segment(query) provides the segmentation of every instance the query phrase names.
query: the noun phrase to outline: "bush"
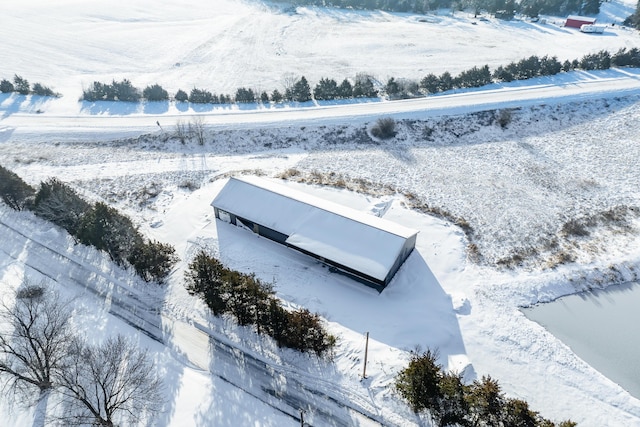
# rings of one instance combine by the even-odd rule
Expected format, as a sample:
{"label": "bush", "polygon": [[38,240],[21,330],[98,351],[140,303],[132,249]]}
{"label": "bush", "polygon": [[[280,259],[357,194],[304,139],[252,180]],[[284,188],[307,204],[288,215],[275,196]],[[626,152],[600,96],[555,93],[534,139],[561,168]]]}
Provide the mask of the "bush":
{"label": "bush", "polygon": [[[415,413],[428,412],[435,424],[441,427],[451,425],[474,426],[554,427],[556,424],[542,417],[538,413],[531,410],[526,402],[518,399],[509,399],[504,396],[497,381],[488,376],[483,376],[481,380],[476,380],[469,386],[462,384],[461,375],[443,372],[441,366],[437,365],[438,353],[428,350],[423,353],[412,352],[408,366],[397,374],[394,384],[395,389]],[[560,423],[558,427],[575,427],[575,423],[569,420]]]}
{"label": "bush", "polygon": [[196,255],[185,274],[187,291],[202,298],[214,315],[232,314],[240,325],[255,325],[259,333],[267,333],[275,339],[278,345],[295,349],[303,352],[313,351],[320,356],[335,346],[335,338],[323,329],[319,316],[306,310],[290,312],[284,309],[276,298],[271,285],[263,283],[252,274],[245,274],[225,268],[221,262],[201,251]]}
{"label": "bush", "polygon": [[313,92],[315,100],[333,100],[339,97],[339,93],[338,86],[335,80],[326,78],[322,78],[319,83],[315,87]]}
{"label": "bush", "polygon": [[111,101],[138,102],[141,98],[140,91],[132,85],[128,79],[125,79],[119,82],[113,80],[111,84],[106,84],[94,81],[89,88],[83,90],[82,100],[91,102],[100,101]]}
{"label": "bush", "polygon": [[283,101],[283,96],[276,88],[272,93],[271,97],[271,101],[275,103],[279,103]]}
{"label": "bush", "polygon": [[374,87],[373,82],[370,76],[364,75],[358,75],[356,78],[356,82],[353,88],[353,98],[374,98],[378,96],[378,92]]}
{"label": "bush", "polygon": [[134,248],[142,243],[142,238],[129,218],[121,214],[115,209],[99,201],[83,216],[78,228],[78,237],[80,242],[84,244],[93,246],[108,253],[111,259],[117,264],[122,266],[132,253]]}
{"label": "bush", "polygon": [[148,101],[165,101],[169,99],[168,92],[159,85],[155,84],[147,87],[143,90],[142,96]]}
{"label": "bush", "polygon": [[190,103],[202,104],[213,103],[213,94],[208,91],[203,89],[193,88],[191,91],[188,99]]}
{"label": "bush", "polygon": [[184,91],[180,89],[175,93],[174,99],[178,102],[187,102],[188,100],[188,94]]}
{"label": "bush", "polygon": [[235,98],[236,103],[251,103],[255,102],[255,95],[253,90],[242,87],[237,89],[236,93]]}
{"label": "bush", "polygon": [[394,119],[389,117],[379,118],[371,128],[371,134],[375,137],[381,139],[388,139],[393,138],[396,134],[395,128],[396,124]]}
{"label": "bush", "polygon": [[338,98],[344,99],[348,99],[353,97],[353,87],[351,83],[348,79],[345,78],[341,83],[339,87],[338,88],[338,92],[337,94]]}
{"label": "bush", "polygon": [[491,73],[487,64],[485,66],[478,68],[479,67],[474,67],[468,70],[461,72],[455,80],[455,86],[463,88],[479,87],[487,85],[492,82],[491,77]]}
{"label": "bush", "polygon": [[15,173],[1,166],[0,167],[0,197],[11,209],[20,210],[28,209],[32,206],[35,190],[24,181]]}
{"label": "bush", "polygon": [[39,83],[34,83],[32,90],[32,93],[36,95],[43,96],[59,97],[60,95],[48,87],[45,86]]}
{"label": "bush", "polygon": [[123,79],[122,81],[118,82],[114,80],[111,85],[114,97],[111,99],[126,102],[137,102],[141,99],[141,95],[139,90],[133,86],[131,82],[127,79]]}
{"label": "bush", "polygon": [[33,210],[35,214],[46,220],[50,221],[68,231],[71,235],[76,236],[78,232],[83,215],[91,208],[90,204],[80,197],[75,190],[64,183],[53,177],[46,182],[42,182],[38,191],[35,197]]}
{"label": "bush", "polygon": [[144,280],[148,282],[153,281],[162,283],[169,273],[174,264],[178,261],[175,253],[175,249],[170,245],[156,241],[142,242],[138,240],[127,259],[134,268],[137,274]]}
{"label": "bush", "polygon": [[21,77],[16,74],[15,76],[14,74],[14,87],[17,92],[22,95],[28,95],[30,92],[30,86],[29,82],[25,79]]}
{"label": "bush", "polygon": [[14,85],[8,80],[4,79],[0,81],[0,92],[3,93],[9,93],[14,91]]}
{"label": "bush", "polygon": [[438,353],[428,350],[421,354],[412,351],[410,362],[408,366],[397,375],[395,382],[395,388],[402,398],[406,400],[412,410],[417,414],[426,410],[433,414],[437,412],[442,395],[440,390],[439,383],[442,377],[441,367],[437,363]]}

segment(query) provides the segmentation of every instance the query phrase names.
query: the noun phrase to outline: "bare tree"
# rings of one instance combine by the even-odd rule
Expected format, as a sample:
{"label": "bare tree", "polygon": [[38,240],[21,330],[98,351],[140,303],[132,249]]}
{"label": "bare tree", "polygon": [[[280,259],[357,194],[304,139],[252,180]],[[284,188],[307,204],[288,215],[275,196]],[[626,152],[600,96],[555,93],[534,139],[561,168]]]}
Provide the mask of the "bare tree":
{"label": "bare tree", "polygon": [[189,122],[190,134],[194,135],[199,145],[204,145],[206,138],[204,122],[203,118],[201,116],[197,116],[193,118],[193,122]]}
{"label": "bare tree", "polygon": [[5,395],[12,396],[21,403],[30,404],[39,403],[36,422],[41,417],[40,423],[44,423],[48,396],[55,384],[55,377],[61,370],[67,350],[68,344],[72,339],[72,333],[70,325],[71,310],[70,301],[62,299],[57,292],[48,289],[43,285],[32,285],[27,281],[11,295],[10,302],[4,300],[0,304],[0,378],[5,388]]}
{"label": "bare tree", "polygon": [[88,424],[109,427],[120,424],[129,426],[150,420],[163,404],[161,392],[162,385],[156,374],[154,366],[145,350],[141,350],[131,341],[120,335],[109,339],[99,346],[87,346],[82,340],[76,339],[71,346],[63,374],[58,379],[59,388],[66,406],[63,418],[66,425],[81,425]]}

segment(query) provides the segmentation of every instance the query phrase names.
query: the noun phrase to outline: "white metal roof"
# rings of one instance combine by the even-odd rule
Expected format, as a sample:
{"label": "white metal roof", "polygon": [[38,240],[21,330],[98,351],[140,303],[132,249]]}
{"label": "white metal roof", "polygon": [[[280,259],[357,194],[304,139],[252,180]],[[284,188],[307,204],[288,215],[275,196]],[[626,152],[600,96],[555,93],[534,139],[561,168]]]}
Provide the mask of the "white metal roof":
{"label": "white metal roof", "polygon": [[392,222],[288,187],[267,179],[255,177],[230,178],[211,204],[213,206],[289,236],[287,242],[295,246],[363,273],[380,280],[384,280],[400,253],[407,239],[415,235],[417,231]]}

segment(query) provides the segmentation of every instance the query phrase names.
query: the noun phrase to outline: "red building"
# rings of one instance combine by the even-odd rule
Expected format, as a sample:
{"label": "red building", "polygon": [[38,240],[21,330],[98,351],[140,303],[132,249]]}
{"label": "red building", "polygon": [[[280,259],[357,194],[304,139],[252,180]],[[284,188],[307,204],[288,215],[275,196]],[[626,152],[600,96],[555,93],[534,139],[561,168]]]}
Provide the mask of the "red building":
{"label": "red building", "polygon": [[564,26],[568,27],[580,29],[583,24],[592,25],[596,23],[596,18],[587,17],[574,15],[567,16]]}

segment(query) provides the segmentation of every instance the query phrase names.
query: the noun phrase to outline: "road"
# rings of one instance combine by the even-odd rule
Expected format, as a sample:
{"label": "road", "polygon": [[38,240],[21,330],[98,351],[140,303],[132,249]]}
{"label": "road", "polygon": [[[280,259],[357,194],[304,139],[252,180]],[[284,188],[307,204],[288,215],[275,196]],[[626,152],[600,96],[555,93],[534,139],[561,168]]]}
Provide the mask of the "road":
{"label": "road", "polygon": [[158,123],[171,128],[180,120],[188,120],[193,116],[200,117],[203,124],[221,129],[243,127],[267,127],[317,125],[330,123],[365,122],[380,116],[393,116],[397,118],[423,118],[435,116],[465,113],[500,108],[507,108],[546,103],[558,103],[604,97],[640,94],[640,74],[637,69],[612,69],[593,73],[576,72],[570,77],[549,78],[549,83],[514,82],[497,89],[474,90],[398,101],[381,101],[297,108],[223,109],[200,113],[175,113],[169,112],[161,114],[98,115],[78,114],[68,115],[15,113],[0,117],[0,130],[8,130],[26,134],[97,134],[103,139],[110,135],[137,134],[159,131]]}

